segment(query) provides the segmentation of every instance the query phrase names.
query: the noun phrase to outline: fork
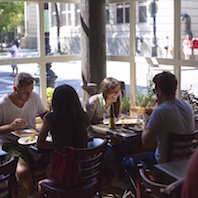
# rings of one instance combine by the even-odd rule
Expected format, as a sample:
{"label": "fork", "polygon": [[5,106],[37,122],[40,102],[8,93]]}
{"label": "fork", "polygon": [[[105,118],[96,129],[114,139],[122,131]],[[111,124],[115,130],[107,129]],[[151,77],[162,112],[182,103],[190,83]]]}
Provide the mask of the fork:
{"label": "fork", "polygon": [[34,129],[36,132],[39,132],[39,130],[32,126],[27,123],[27,127]]}

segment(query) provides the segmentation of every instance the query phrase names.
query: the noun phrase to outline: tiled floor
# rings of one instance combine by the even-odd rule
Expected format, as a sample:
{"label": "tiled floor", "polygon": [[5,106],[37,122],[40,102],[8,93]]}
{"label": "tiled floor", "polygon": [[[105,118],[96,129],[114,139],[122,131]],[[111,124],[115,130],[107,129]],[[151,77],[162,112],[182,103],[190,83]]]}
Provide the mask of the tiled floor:
{"label": "tiled floor", "polygon": [[[118,188],[115,188],[110,185],[111,181],[111,175],[107,175],[109,176],[105,176],[103,182],[103,198],[121,198],[124,192],[124,191]],[[27,192],[23,189],[20,187],[19,186],[18,197],[21,198],[27,198]],[[37,195],[38,197],[38,194]]]}
{"label": "tiled floor", "polygon": [[[121,198],[123,193],[124,193],[123,190],[121,190],[117,188],[111,187],[111,186],[106,184],[105,186],[104,184],[103,191],[103,198]],[[27,192],[21,188],[19,188],[18,195],[19,198],[27,198]]]}

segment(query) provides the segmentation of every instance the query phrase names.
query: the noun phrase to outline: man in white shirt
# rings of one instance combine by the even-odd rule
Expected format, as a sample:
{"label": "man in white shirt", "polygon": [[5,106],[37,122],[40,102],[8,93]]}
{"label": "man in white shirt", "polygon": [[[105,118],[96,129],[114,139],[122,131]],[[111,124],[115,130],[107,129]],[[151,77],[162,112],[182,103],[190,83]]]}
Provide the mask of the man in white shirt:
{"label": "man in white shirt", "polygon": [[32,183],[32,178],[29,166],[27,163],[26,156],[22,153],[18,152],[20,151],[19,146],[13,142],[10,142],[6,137],[10,137],[10,132],[13,131],[22,129],[26,128],[28,124],[35,127],[35,118],[39,115],[42,119],[47,112],[47,110],[39,96],[33,91],[33,87],[34,79],[31,74],[23,72],[18,74],[15,78],[13,88],[13,92],[4,96],[0,100],[0,137],[1,143],[3,147],[8,153],[9,157],[16,154],[20,154],[22,158],[20,158],[18,164],[17,163],[16,176],[18,181],[30,194],[33,192]]}

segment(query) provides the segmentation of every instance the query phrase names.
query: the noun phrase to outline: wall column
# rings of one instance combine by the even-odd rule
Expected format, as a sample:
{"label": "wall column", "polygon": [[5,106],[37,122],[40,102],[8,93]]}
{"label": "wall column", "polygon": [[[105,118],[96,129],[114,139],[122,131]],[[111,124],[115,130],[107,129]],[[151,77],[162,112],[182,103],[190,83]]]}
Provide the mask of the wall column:
{"label": "wall column", "polygon": [[[102,79],[106,77],[106,45],[105,14],[105,0],[80,0],[80,9],[81,15],[80,13],[81,25],[81,57],[82,65],[83,97],[84,103],[88,98],[88,97],[96,92],[100,83]],[[90,88],[86,89],[90,85],[94,89]],[[89,94],[87,91],[84,90],[89,90]]]}

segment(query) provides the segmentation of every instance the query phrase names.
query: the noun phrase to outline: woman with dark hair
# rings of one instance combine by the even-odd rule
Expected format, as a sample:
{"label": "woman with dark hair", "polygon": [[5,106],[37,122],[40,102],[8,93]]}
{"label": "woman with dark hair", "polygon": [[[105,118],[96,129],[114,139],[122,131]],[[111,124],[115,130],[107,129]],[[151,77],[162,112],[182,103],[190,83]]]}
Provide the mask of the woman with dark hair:
{"label": "woman with dark hair", "polygon": [[[120,105],[119,101],[120,89],[120,82],[114,78],[110,77],[108,78],[104,78],[100,86],[99,94],[94,95],[91,97],[89,99],[86,104],[86,110],[88,114],[89,120],[91,124],[98,124],[102,122],[103,118],[103,114],[111,112],[110,111],[110,107],[113,102],[114,104],[115,113],[116,117],[118,117],[120,112]],[[118,105],[116,104],[119,103]]]}
{"label": "woman with dark hair", "polygon": [[[119,117],[120,111],[121,113],[121,108],[119,96],[121,91],[120,90],[120,82],[114,78],[110,77],[106,78],[104,78],[100,85],[100,89],[99,94],[96,94],[89,98],[86,105],[86,110],[88,114],[89,120],[91,124],[98,124],[102,122],[103,120],[103,114],[107,114],[110,113],[111,104],[113,104],[114,108],[114,112],[116,117]],[[106,161],[111,170],[113,171],[114,175],[112,179],[111,184],[112,186],[120,188],[124,190],[128,187],[126,183],[124,181],[125,173],[122,167],[122,156],[125,156],[126,150],[127,152],[130,150],[127,142],[122,140],[123,139],[115,138],[111,138],[111,143],[108,143],[105,156],[106,157]],[[98,135],[91,131],[90,131],[91,135]]]}
{"label": "woman with dark hair", "polygon": [[[63,85],[56,88],[53,95],[52,102],[52,107],[53,111],[47,115],[38,137],[37,146],[39,148],[52,148],[52,144],[53,143],[55,150],[61,151],[64,146],[70,146],[79,148],[86,146],[87,136],[88,116],[83,110],[77,94],[75,90],[71,86],[67,85]],[[52,143],[51,143],[46,141],[47,134],[50,130],[52,137]]]}

